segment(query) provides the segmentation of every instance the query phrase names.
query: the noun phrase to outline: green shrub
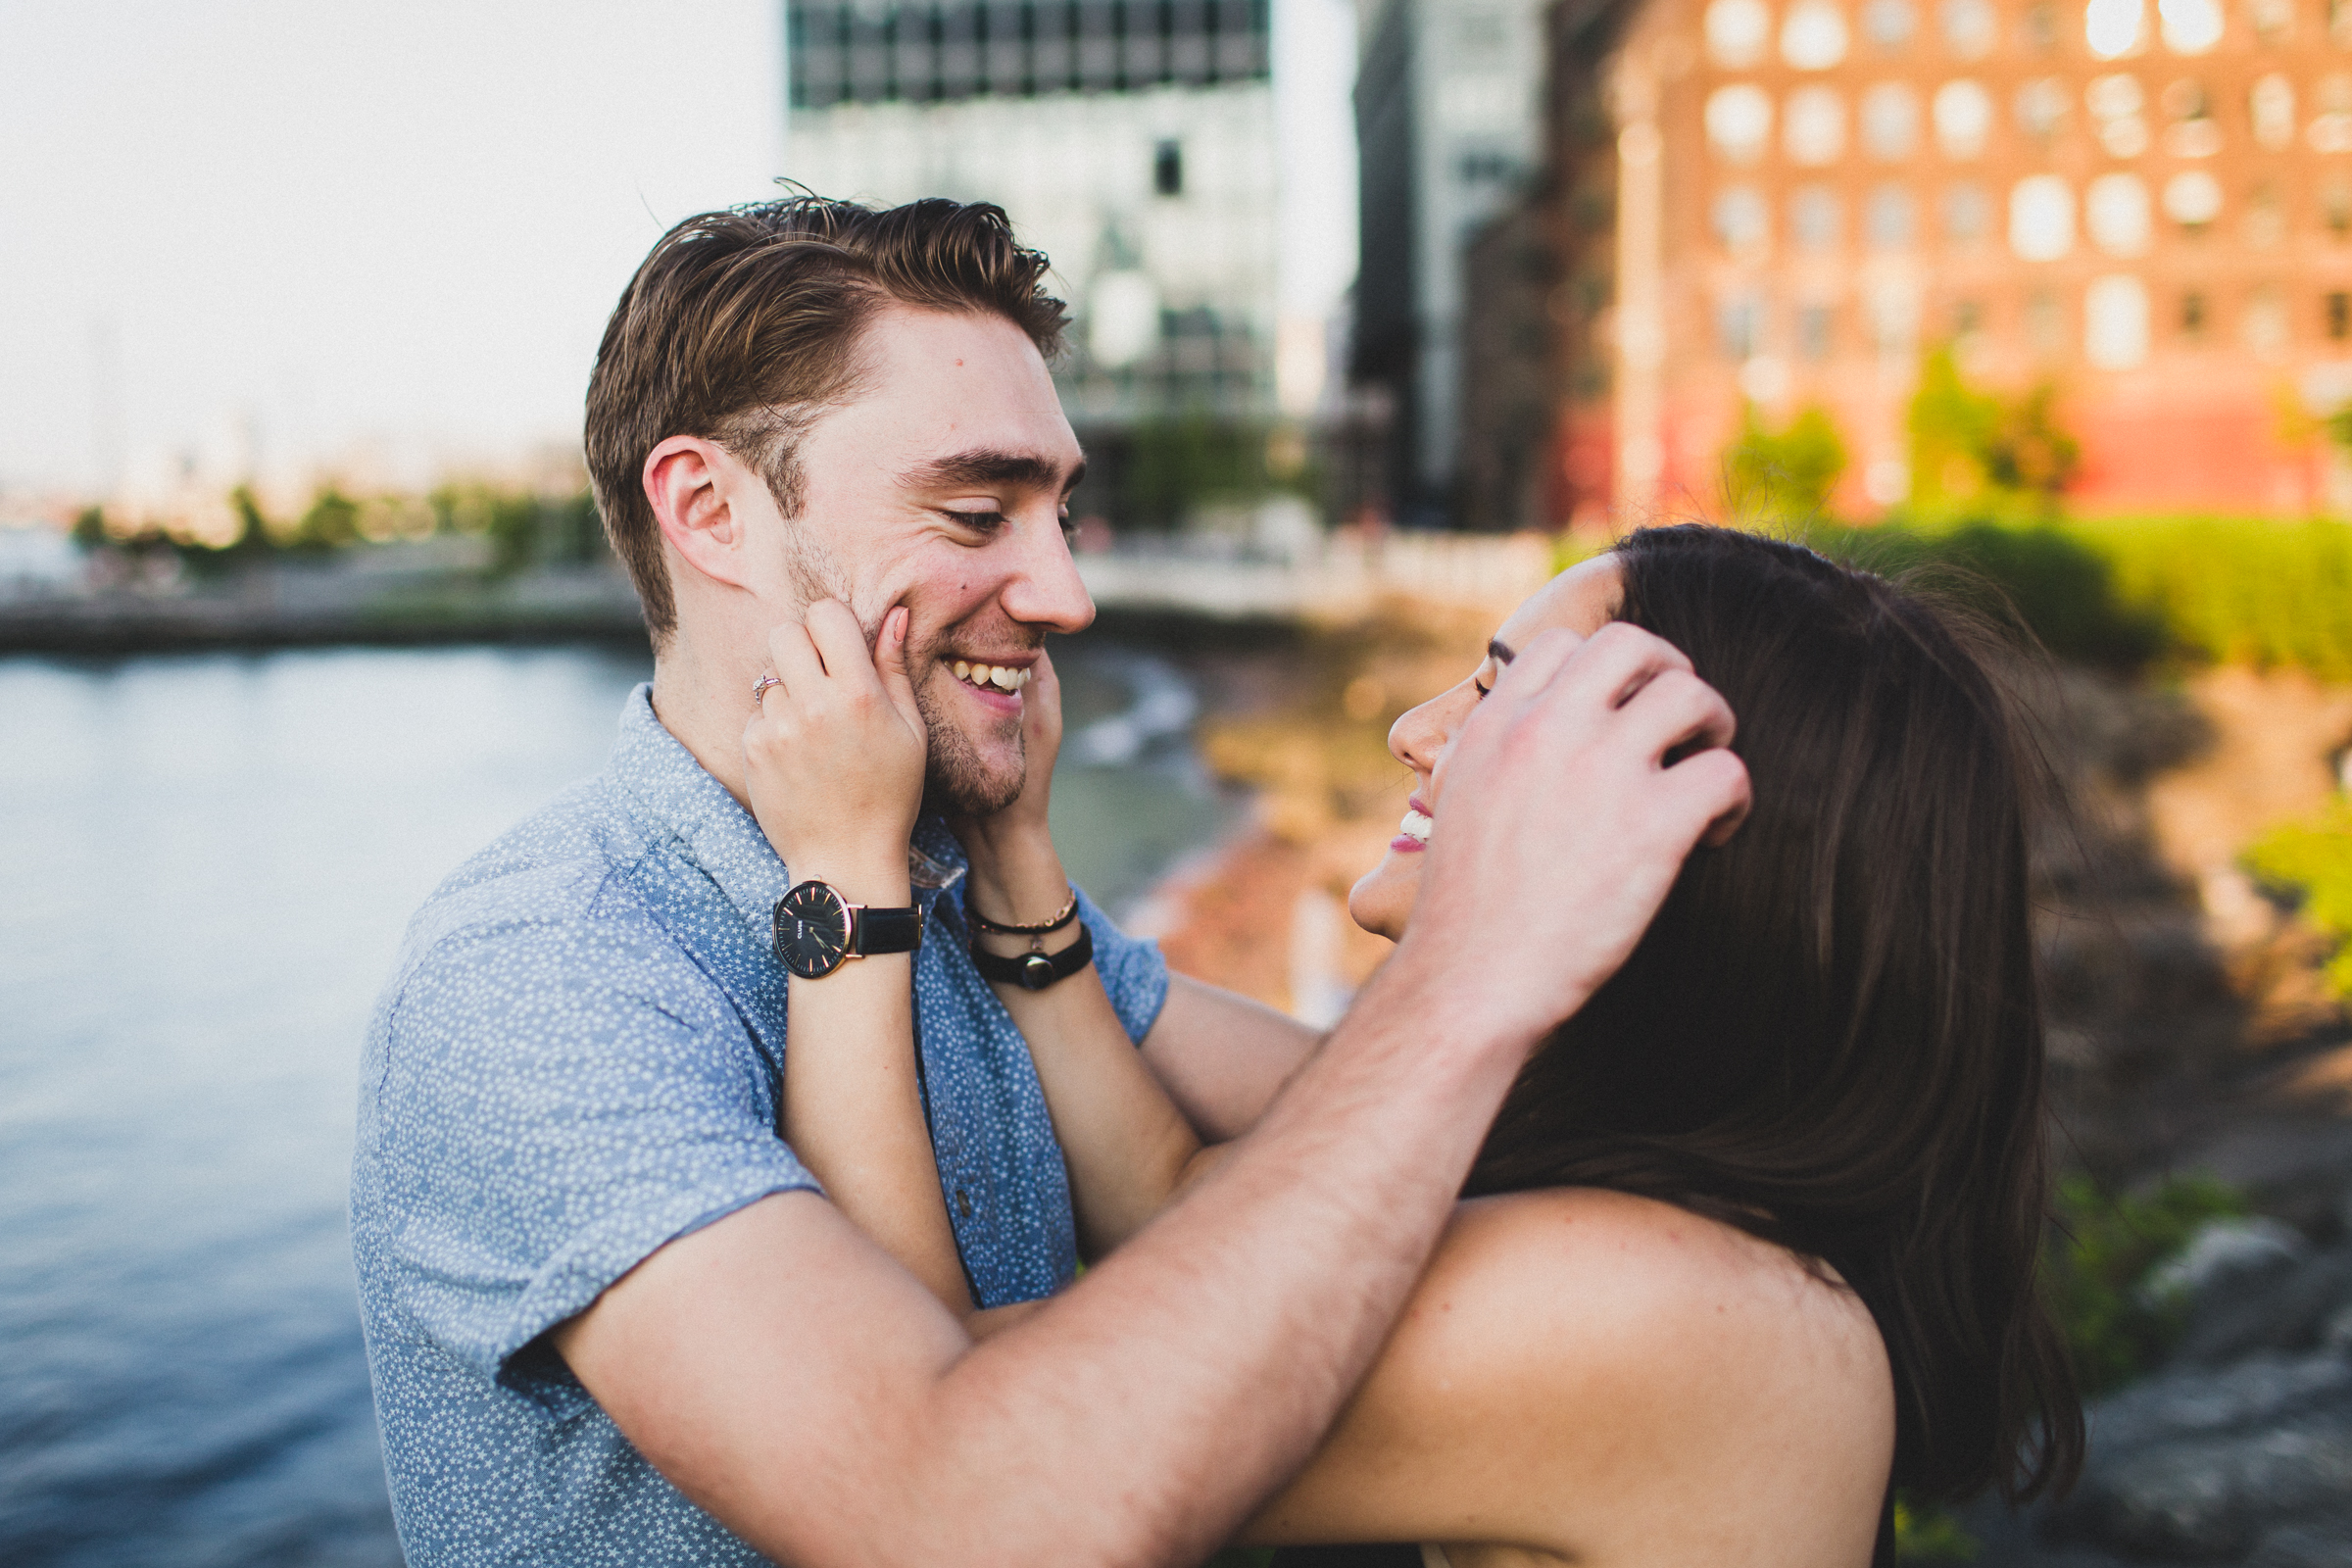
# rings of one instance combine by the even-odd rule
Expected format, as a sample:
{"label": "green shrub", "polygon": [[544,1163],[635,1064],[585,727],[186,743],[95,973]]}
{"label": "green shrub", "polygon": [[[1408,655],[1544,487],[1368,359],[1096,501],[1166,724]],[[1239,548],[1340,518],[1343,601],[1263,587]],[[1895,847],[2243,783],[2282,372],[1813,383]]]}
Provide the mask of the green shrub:
{"label": "green shrub", "polygon": [[2292,520],[2187,516],[2088,519],[2070,522],[2066,530],[2110,564],[2121,602],[2160,621],[2169,651],[2189,661],[2304,667],[2327,680],[2352,680],[2352,524],[2330,519]]}
{"label": "green shrub", "polygon": [[1920,1504],[1898,1494],[1894,1505],[1895,1542],[1897,1562],[1945,1562],[1973,1560],[1981,1551],[1981,1545],[1951,1515],[1936,1506]]}
{"label": "green shrub", "polygon": [[2046,1274],[2050,1301],[2071,1348],[2079,1379],[2086,1396],[2109,1391],[2152,1368],[2170,1348],[2183,1326],[2180,1302],[2148,1297],[2139,1288],[2152,1267],[2180,1250],[2204,1221],[2245,1213],[2243,1198],[2228,1187],[2203,1175],[2171,1179],[2145,1198],[2111,1194],[2085,1175],[2076,1174],[2060,1182],[2057,1222],[2048,1251]]}
{"label": "green shrub", "polygon": [[2256,841],[2243,858],[2250,872],[2269,887],[2300,898],[2303,915],[2336,941],[2338,947],[2324,972],[2336,995],[2352,1001],[2352,801],[2339,800],[2318,819],[2277,827]]}
{"label": "green shrub", "polygon": [[1776,432],[1765,427],[1753,403],[1743,405],[1741,431],[1723,456],[1725,499],[1733,514],[1767,521],[1801,521],[1824,515],[1830,496],[1848,462],[1844,445],[1826,410],[1810,405],[1798,413],[1785,429]]}

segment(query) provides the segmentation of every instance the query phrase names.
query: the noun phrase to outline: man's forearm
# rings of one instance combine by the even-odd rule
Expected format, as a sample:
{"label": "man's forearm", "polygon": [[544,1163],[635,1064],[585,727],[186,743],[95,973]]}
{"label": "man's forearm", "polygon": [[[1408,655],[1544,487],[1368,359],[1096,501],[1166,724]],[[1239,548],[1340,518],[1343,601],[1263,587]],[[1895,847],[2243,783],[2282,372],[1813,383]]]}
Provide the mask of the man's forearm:
{"label": "man's forearm", "polygon": [[[964,1355],[934,1387],[900,1523],[919,1533],[936,1520],[956,1541],[906,1540],[906,1561],[935,1561],[987,1542],[981,1559],[1176,1563],[1202,1557],[1308,1452],[1375,1353],[1451,1208],[1451,1199],[1524,1054],[1525,1040],[1442,1039],[1444,1024],[1409,971],[1392,974],[1229,1157],[1134,1242],[1030,1319]],[[1041,1514],[1017,1475],[1056,1476],[1056,1506]]]}

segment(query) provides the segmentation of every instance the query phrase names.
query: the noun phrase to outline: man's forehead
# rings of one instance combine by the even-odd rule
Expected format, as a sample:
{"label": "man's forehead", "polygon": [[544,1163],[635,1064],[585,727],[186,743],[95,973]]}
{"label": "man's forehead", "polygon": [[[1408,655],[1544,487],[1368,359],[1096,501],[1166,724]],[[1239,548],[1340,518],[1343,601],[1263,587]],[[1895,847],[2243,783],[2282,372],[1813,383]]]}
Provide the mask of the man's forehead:
{"label": "man's forehead", "polygon": [[1042,356],[1017,325],[994,315],[954,314],[894,306],[878,313],[866,330],[859,391],[834,416],[900,484],[929,488],[961,484],[1011,485],[1058,491],[1073,483],[1085,461]]}

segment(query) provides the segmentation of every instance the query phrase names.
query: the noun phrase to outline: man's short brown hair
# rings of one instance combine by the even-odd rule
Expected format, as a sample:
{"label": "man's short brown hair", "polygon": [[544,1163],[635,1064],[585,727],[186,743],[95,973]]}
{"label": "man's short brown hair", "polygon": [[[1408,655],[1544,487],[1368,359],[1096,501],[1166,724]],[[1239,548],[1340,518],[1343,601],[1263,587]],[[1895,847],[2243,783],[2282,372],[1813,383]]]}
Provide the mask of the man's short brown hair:
{"label": "man's short brown hair", "polygon": [[636,272],[608,324],[588,389],[585,427],[586,461],[609,539],[632,576],[657,646],[675,628],[675,602],[663,563],[660,531],[641,480],[646,456],[659,442],[681,433],[713,441],[762,474],[783,515],[797,515],[803,497],[798,443],[815,416],[857,395],[858,335],[877,310],[893,302],[923,309],[999,315],[1020,327],[1050,360],[1061,347],[1066,309],[1041,287],[1048,259],[1018,244],[1004,213],[997,206],[929,199],[886,210],[806,195],[688,219],[667,231]]}

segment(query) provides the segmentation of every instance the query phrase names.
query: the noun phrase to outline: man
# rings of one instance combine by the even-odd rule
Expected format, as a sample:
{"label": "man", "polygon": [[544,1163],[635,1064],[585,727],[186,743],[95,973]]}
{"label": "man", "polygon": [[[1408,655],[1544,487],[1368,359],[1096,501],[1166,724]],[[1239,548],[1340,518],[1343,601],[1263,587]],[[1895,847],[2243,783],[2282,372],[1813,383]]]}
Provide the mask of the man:
{"label": "man", "polygon": [[[656,247],[612,316],[590,388],[586,446],[606,523],[639,589],[657,650],[655,682],[632,697],[612,765],[463,867],[418,913],[368,1040],[354,1190],[355,1250],[396,1511],[411,1563],[1184,1563],[1203,1558],[1312,1446],[1371,1358],[1427,1255],[1494,1110],[1528,1050],[1624,956],[1700,830],[1744,800],[1744,773],[1719,749],[1660,770],[1678,740],[1729,737],[1729,716],[1670,648],[1635,630],[1535,640],[1484,705],[1447,763],[1420,921],[1348,1018],[1323,1043],[1249,1003],[1166,977],[1155,955],[1087,911],[1106,988],[1147,1059],[1206,1137],[1235,1140],[1228,1159],[1133,1242],[1077,1281],[1061,1160],[1024,1047],[958,942],[923,943],[912,982],[932,1140],[973,1299],[983,1307],[1053,1298],[977,1345],[935,1297],[845,1219],[776,1134],[786,981],[768,934],[789,879],[745,808],[743,735],[773,630],[829,596],[868,630],[907,609],[906,664],[929,734],[929,798],[942,811],[985,819],[1021,789],[1018,705],[971,690],[974,663],[1013,665],[1093,616],[1060,529],[1083,461],[1046,371],[1062,317],[997,210],[931,201],[880,214],[807,198],[688,220]],[[916,847],[953,866],[958,848],[930,817]],[[957,919],[945,898],[925,906],[936,932]]]}

